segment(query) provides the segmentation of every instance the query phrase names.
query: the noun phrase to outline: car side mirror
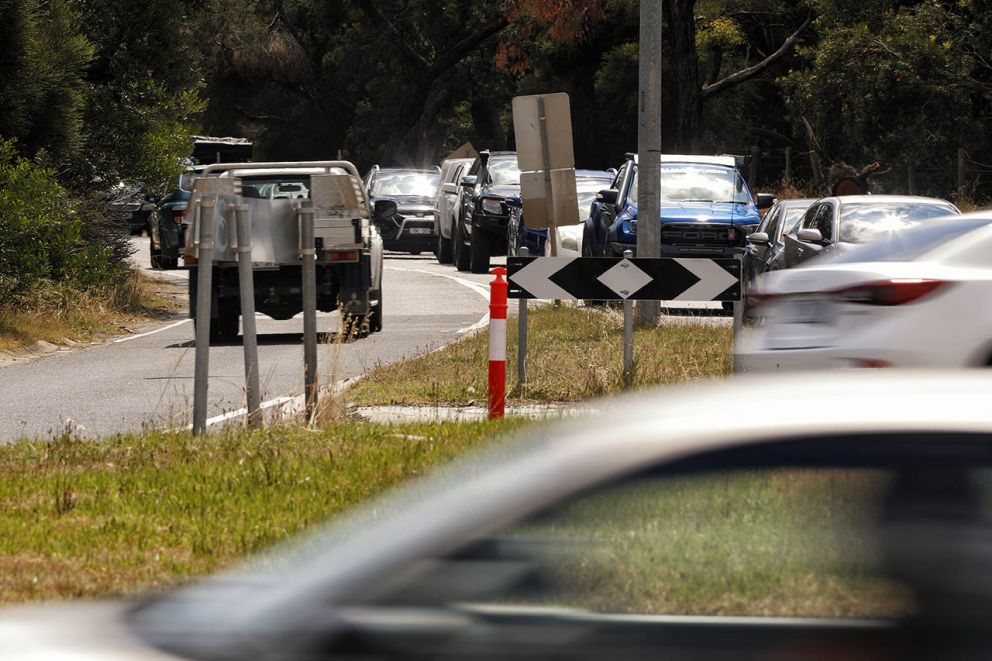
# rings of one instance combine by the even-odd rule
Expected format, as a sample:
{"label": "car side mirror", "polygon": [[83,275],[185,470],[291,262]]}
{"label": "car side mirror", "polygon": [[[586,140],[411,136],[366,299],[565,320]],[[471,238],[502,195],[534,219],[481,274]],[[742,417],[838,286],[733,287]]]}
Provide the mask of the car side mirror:
{"label": "car side mirror", "polygon": [[799,241],[823,245],[825,242],[820,230],[813,228],[803,228],[798,231],[797,238]]}
{"label": "car side mirror", "polygon": [[605,190],[601,190],[596,196],[596,200],[601,203],[614,205],[618,202],[619,191],[612,189],[607,189]]}
{"label": "car side mirror", "polygon": [[454,183],[444,183],[442,186],[442,192],[446,194],[457,194],[457,185]]}
{"label": "car side mirror", "polygon": [[760,245],[765,245],[769,244],[769,235],[765,232],[756,232],[751,234],[746,237],[748,242],[753,244]]}
{"label": "car side mirror", "polygon": [[397,206],[394,200],[380,200],[375,202],[373,213],[374,218],[379,219],[385,219],[394,216],[397,212]]}
{"label": "car side mirror", "polygon": [[477,183],[477,176],[466,176],[462,178],[460,184],[462,187],[469,188],[474,188]]}
{"label": "car side mirror", "polygon": [[775,204],[776,200],[775,195],[767,193],[758,193],[756,196],[756,205],[759,210],[762,210],[770,208]]}

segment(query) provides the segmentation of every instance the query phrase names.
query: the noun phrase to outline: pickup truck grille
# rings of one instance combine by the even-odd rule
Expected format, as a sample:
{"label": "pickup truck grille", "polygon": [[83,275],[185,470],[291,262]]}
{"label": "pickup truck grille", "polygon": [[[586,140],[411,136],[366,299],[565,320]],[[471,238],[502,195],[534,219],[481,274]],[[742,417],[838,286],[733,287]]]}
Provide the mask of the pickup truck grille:
{"label": "pickup truck grille", "polygon": [[694,223],[667,223],[661,227],[661,239],[663,244],[682,245],[697,245],[730,246],[736,245],[736,233],[731,225],[725,225]]}

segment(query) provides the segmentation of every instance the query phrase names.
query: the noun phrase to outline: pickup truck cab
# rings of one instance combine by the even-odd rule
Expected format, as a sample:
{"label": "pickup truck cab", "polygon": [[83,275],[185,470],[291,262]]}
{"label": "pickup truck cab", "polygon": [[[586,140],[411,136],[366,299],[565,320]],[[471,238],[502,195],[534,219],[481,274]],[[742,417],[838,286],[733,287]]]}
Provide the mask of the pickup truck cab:
{"label": "pickup truck cab", "polygon": [[[732,156],[661,155],[661,257],[732,257],[744,250],[746,236],[754,231],[760,222],[759,208],[769,208],[774,201],[771,195],[760,195],[757,205]],[[638,190],[637,156],[629,153],[627,160],[620,168],[611,188],[600,192],[594,203],[583,240],[588,256],[622,256],[627,249],[636,253],[638,218],[637,194]]]}

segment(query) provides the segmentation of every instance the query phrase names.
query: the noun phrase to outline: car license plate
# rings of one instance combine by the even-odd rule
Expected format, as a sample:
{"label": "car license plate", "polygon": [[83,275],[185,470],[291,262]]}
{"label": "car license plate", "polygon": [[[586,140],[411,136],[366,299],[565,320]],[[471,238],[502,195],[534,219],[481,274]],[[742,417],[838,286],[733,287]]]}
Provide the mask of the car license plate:
{"label": "car license plate", "polygon": [[412,235],[427,235],[432,233],[432,228],[408,228],[408,233]]}
{"label": "car license plate", "polygon": [[781,322],[785,324],[823,325],[832,323],[832,306],[830,302],[824,299],[799,299],[786,302],[781,313]]}

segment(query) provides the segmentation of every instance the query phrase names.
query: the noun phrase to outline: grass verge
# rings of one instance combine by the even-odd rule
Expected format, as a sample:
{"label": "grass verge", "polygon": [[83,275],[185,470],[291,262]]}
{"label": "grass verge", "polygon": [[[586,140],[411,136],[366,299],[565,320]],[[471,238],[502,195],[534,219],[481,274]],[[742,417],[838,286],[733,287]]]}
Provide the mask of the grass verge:
{"label": "grass verge", "polygon": [[86,443],[67,436],[43,443],[24,442],[0,448],[0,602],[126,595],[142,589],[167,586],[216,569],[265,546],[287,538],[406,479],[422,473],[497,434],[522,425],[522,421],[496,423],[456,423],[391,426],[352,424],[317,432],[294,428],[274,428],[250,434],[240,431],[195,438],[187,434],[150,433]]}
{"label": "grass verge", "polygon": [[[508,395],[517,402],[540,401],[576,401],[623,391],[623,312],[609,308],[595,309],[567,306],[547,306],[530,311],[528,329],[527,384],[522,389],[516,377],[517,343],[517,320],[508,321]],[[349,401],[359,405],[463,403],[485,397],[488,365],[488,337],[483,331],[432,353],[374,369],[348,392]],[[676,321],[657,327],[635,329],[635,359],[634,388],[675,383],[729,374],[732,369],[732,329],[727,325],[707,323],[711,319]]]}
{"label": "grass verge", "polygon": [[129,325],[172,317],[184,308],[180,293],[176,286],[152,280],[135,271],[122,283],[102,293],[81,291],[65,286],[50,285],[35,292],[32,297],[15,308],[0,308],[0,351],[15,351],[42,341],[65,345],[67,340],[78,342],[90,341],[102,335],[118,334]]}

